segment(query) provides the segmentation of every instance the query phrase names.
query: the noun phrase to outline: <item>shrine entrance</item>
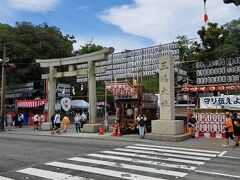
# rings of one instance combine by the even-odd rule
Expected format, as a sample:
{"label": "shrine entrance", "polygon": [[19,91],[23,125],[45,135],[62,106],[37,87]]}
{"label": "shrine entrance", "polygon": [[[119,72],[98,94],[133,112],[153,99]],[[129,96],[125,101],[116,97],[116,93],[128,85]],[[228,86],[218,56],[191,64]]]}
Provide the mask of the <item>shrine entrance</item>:
{"label": "shrine entrance", "polygon": [[[111,48],[104,48],[103,50],[91,53],[72,57],[55,59],[37,59],[36,62],[40,64],[40,67],[45,68],[49,68],[49,74],[42,74],[42,79],[48,80],[48,122],[50,122],[50,117],[54,114],[55,110],[56,92],[56,78],[69,77],[87,75],[88,77],[88,83],[89,105],[89,124],[86,124],[85,132],[97,132],[99,124],[96,124],[96,74],[105,72],[107,70],[103,67],[95,67],[95,63],[100,61],[104,61],[108,60],[108,55],[114,52],[114,48],[110,47]],[[76,69],[76,65],[80,64],[87,64],[87,69]],[[59,72],[57,70],[58,67],[66,67],[67,66],[69,71]]]}

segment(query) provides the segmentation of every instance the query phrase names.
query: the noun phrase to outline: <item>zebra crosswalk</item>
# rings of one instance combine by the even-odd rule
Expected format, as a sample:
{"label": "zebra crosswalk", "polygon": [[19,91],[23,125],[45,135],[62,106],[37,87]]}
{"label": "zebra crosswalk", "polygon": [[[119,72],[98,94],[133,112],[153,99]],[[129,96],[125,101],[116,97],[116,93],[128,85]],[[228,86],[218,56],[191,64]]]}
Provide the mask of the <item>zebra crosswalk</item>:
{"label": "zebra crosswalk", "polygon": [[[110,150],[105,150],[100,152],[92,153],[79,157],[78,156],[58,161],[47,162],[39,166],[29,167],[16,171],[18,177],[23,177],[20,179],[40,179],[65,180],[77,180],[120,179],[143,180],[161,180],[177,178],[183,178],[196,169],[201,166],[212,158],[217,157],[221,152],[217,151],[183,148],[177,147],[161,146],[145,144],[136,144],[122,148],[117,148]],[[12,176],[10,175],[7,177],[0,176],[0,180],[17,180]]]}

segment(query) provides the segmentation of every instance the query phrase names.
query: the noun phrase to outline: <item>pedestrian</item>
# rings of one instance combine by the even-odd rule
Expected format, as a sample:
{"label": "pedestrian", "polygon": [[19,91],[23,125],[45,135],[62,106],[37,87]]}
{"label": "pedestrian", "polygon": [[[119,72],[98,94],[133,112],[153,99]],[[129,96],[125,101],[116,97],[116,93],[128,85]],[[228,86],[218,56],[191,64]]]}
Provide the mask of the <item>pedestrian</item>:
{"label": "pedestrian", "polygon": [[54,117],[54,122],[55,128],[53,130],[52,134],[56,133],[60,134],[61,122],[61,117],[59,112],[56,112],[55,116]]}
{"label": "pedestrian", "polygon": [[19,112],[18,117],[18,122],[19,128],[23,127],[23,121],[24,117],[23,113]]}
{"label": "pedestrian", "polygon": [[52,122],[51,130],[54,131],[54,121],[56,113],[54,111],[54,113],[51,117],[51,124]]}
{"label": "pedestrian", "polygon": [[228,112],[225,114],[226,120],[226,124],[225,131],[226,139],[227,147],[229,147],[229,137],[232,141],[234,139],[233,136],[233,129],[232,118],[231,120],[230,115]]}
{"label": "pedestrian", "polygon": [[36,113],[33,118],[34,122],[34,130],[38,129],[38,122],[39,124],[38,120],[39,122],[39,117],[37,113]]}
{"label": "pedestrian", "polygon": [[81,115],[81,126],[79,127],[83,128],[83,126],[86,122],[87,120],[87,116],[84,111],[83,111]]}
{"label": "pedestrian", "polygon": [[16,129],[19,125],[18,120],[18,113],[16,111],[13,117],[13,126],[14,124]]}
{"label": "pedestrian", "polygon": [[81,126],[81,118],[80,113],[76,112],[75,113],[74,119],[75,123],[76,131],[77,133],[81,132],[81,128],[80,130]]}
{"label": "pedestrian", "polygon": [[232,117],[233,129],[234,139],[236,143],[237,148],[239,146],[240,132],[240,119],[237,118],[237,113],[233,113]]}
{"label": "pedestrian", "polygon": [[105,115],[104,120],[104,124],[105,132],[107,132],[108,131],[109,133],[109,125],[108,127],[109,117],[108,112],[106,112]]}
{"label": "pedestrian", "polygon": [[67,116],[66,114],[62,120],[63,132],[67,132],[68,127],[70,123],[70,121],[68,117]]}
{"label": "pedestrian", "polygon": [[190,114],[190,117],[188,121],[189,134],[191,134],[193,139],[194,137],[195,139],[195,125],[197,121],[196,120],[194,116],[192,115],[194,114]]}
{"label": "pedestrian", "polygon": [[144,138],[144,135],[145,123],[147,119],[145,115],[142,113],[137,117],[137,119],[139,132],[140,138]]}

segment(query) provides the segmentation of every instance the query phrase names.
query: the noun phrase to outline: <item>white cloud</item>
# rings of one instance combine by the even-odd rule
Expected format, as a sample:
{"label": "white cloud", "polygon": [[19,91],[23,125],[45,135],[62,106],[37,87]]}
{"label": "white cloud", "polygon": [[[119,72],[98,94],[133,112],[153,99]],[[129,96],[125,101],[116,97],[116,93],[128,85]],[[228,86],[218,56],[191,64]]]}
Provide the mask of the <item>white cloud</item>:
{"label": "white cloud", "polygon": [[15,9],[18,10],[24,11],[37,12],[45,12],[51,10],[57,6],[59,2],[59,0],[7,0],[9,4],[10,7]]}
{"label": "white cloud", "polygon": [[[168,0],[170,1],[162,0],[134,0],[134,4],[118,6],[114,6],[102,13],[99,17],[104,22],[115,25],[121,28],[122,31],[126,33],[143,37],[148,38],[152,40],[157,43],[163,43],[175,40],[176,35],[184,35],[193,36],[197,36],[196,32],[198,31],[203,24],[204,26],[203,17],[203,0]],[[238,15],[237,8],[233,8],[233,5],[228,5],[224,4],[222,0],[207,0],[207,6],[209,18],[210,22],[216,22],[223,23],[226,19],[230,20],[234,17],[233,13],[235,10],[235,17],[237,13]],[[225,17],[221,16],[225,15]]]}
{"label": "white cloud", "polygon": [[106,36],[108,37],[94,37],[88,38],[90,37],[85,37],[75,36],[77,43],[74,44],[74,50],[76,50],[80,48],[80,45],[85,45],[85,44],[90,42],[91,41],[97,45],[100,45],[104,47],[113,47],[115,48],[115,52],[121,52],[127,49],[136,49],[146,47],[150,45],[133,37],[128,36],[126,37],[122,37],[118,36],[114,37]]}

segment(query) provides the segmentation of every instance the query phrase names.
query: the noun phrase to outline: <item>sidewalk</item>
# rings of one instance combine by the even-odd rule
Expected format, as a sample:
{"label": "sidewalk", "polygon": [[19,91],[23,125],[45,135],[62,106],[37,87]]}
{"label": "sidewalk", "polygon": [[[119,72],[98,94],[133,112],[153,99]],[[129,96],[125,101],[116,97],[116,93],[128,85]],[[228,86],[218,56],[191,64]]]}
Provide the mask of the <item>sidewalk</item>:
{"label": "sidewalk", "polygon": [[[103,135],[99,135],[98,133],[76,133],[74,123],[69,126],[68,132],[62,132],[59,134],[51,134],[51,131],[49,131],[33,130],[33,126],[24,126],[23,128],[19,128],[11,127],[11,131],[10,131],[6,128],[5,132],[1,133],[8,134],[30,135],[33,136],[41,136],[62,137],[75,138],[96,139],[100,140],[119,141],[133,142],[137,143],[141,142],[159,145],[165,145],[174,146],[174,145],[178,146],[195,148],[202,149],[211,149],[228,150],[232,150],[236,148],[229,147],[231,148],[224,147],[226,139],[206,138],[196,138],[188,139],[184,141],[180,142],[173,142],[159,141],[144,139],[140,139],[138,135],[136,134],[131,134],[118,137],[116,136],[111,136],[112,132],[108,132]],[[233,143],[232,146],[234,145]]]}

